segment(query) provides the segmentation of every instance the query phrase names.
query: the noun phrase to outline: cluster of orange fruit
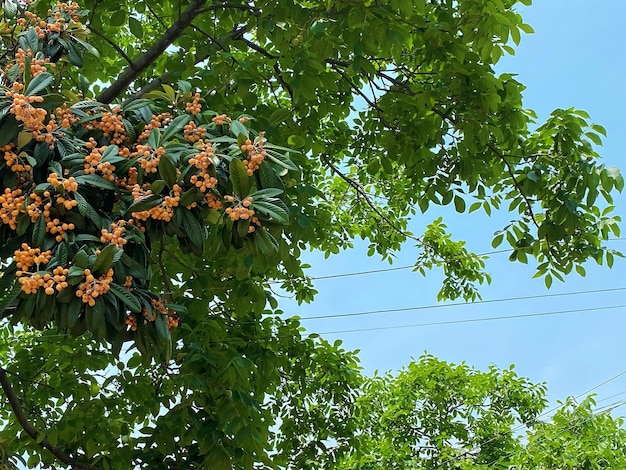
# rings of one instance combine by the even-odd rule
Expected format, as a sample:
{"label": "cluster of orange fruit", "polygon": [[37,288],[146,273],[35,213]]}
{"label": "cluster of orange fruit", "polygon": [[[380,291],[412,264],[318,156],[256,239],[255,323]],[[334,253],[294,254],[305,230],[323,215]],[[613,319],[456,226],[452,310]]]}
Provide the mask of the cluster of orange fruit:
{"label": "cluster of orange fruit", "polygon": [[128,241],[123,237],[126,231],[125,226],[127,221],[123,220],[120,220],[116,223],[111,223],[111,231],[105,229],[101,229],[101,235],[100,239],[103,244],[107,244],[108,243],[116,245],[118,248],[122,248]]}
{"label": "cluster of orange fruit", "polygon": [[[172,312],[164,306],[162,302],[153,298],[151,301],[152,312],[150,314],[145,306],[142,308],[143,324],[145,325],[149,322],[154,322],[156,319],[158,314],[166,316],[167,320],[167,327],[171,329],[177,327],[179,323],[178,315]],[[136,317],[132,314],[127,316],[125,322],[131,331],[136,331],[138,326]]]}
{"label": "cluster of orange fruit", "polygon": [[120,145],[127,141],[128,139],[122,116],[120,113],[122,107],[116,106],[109,112],[102,112],[99,119],[86,122],[84,126],[87,130],[101,130],[104,137],[109,138],[111,144],[116,145]]}
{"label": "cluster of orange fruit", "polygon": [[76,296],[81,298],[82,302],[91,306],[95,306],[95,299],[99,296],[107,293],[110,289],[110,285],[113,279],[114,272],[112,268],[109,268],[106,273],[96,278],[89,269],[85,269],[84,272],[85,279],[83,283],[81,283],[76,291]]}
{"label": "cluster of orange fruit", "polygon": [[28,26],[32,26],[36,33],[39,39],[44,39],[51,33],[61,33],[67,27],[67,23],[62,13],[69,13],[71,21],[81,27],[80,20],[82,16],[78,14],[80,8],[78,4],[74,3],[57,2],[54,9],[48,9],[48,20],[43,19],[34,13],[29,11],[23,11],[24,17],[17,19],[17,24],[23,27]]}
{"label": "cluster of orange fruit", "polygon": [[263,147],[263,138],[264,133],[260,133],[260,138],[254,143],[249,139],[246,140],[244,144],[240,147],[243,152],[247,152],[248,154],[247,158],[242,161],[246,167],[248,175],[250,176],[257,170],[258,170],[261,164],[264,160],[267,154]]}
{"label": "cluster of orange fruit", "polygon": [[49,262],[52,257],[52,252],[49,250],[43,252],[38,248],[32,248],[28,244],[23,243],[20,250],[15,250],[14,257],[18,270],[16,274],[21,285],[21,289],[25,294],[35,293],[39,288],[43,289],[47,295],[52,295],[56,292],[60,292],[68,286],[66,279],[69,269],[58,266],[50,273],[30,273],[29,271],[33,266],[37,269]]}

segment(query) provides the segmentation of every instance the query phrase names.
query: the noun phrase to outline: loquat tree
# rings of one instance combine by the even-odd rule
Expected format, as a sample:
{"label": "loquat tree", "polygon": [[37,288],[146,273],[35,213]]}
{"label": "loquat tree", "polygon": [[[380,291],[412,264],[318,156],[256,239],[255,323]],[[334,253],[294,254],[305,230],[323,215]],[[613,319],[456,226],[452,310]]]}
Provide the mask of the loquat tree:
{"label": "loquat tree", "polygon": [[0,384],[7,400],[0,407],[0,456],[5,467],[24,457],[28,466],[62,464],[75,468],[326,468],[354,446],[354,402],[361,380],[355,355],[322,339],[304,335],[296,318],[283,318],[270,284],[275,283],[304,303],[316,293],[305,275],[300,253],[311,248],[330,254],[350,246],[355,236],[369,240],[371,252],[388,259],[409,239],[421,250],[415,269],[442,267],[446,277],[439,297],[476,299],[476,284],[488,281],[483,259],[451,239],[438,219],[420,237],[407,232],[408,219],[432,205],[453,204],[459,212],[490,211],[505,203],[519,217],[493,239],[512,245],[512,260],[536,259],[538,272],[549,284],[591,259],[611,265],[615,254],[601,245],[619,226],[611,213],[612,193],[624,187],[619,171],[599,165],[595,148],[605,131],[580,110],[558,110],[535,131],[534,114],[521,106],[522,85],[511,75],[496,75],[492,67],[529,30],[510,0],[285,1],[267,2],[85,0],[82,4],[4,0],[1,24],[0,171],[0,318]]}

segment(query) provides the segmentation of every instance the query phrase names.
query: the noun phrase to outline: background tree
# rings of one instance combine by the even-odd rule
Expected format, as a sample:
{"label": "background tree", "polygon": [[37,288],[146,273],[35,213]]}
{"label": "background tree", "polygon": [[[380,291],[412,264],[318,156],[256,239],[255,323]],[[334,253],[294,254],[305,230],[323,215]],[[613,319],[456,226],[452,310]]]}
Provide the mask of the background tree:
{"label": "background tree", "polygon": [[513,368],[502,370],[492,367],[486,372],[478,371],[464,364],[449,364],[426,354],[402,370],[395,376],[388,374],[367,379],[357,402],[357,441],[353,450],[333,468],[346,469],[542,469],[621,468],[626,458],[626,431],[622,428],[623,420],[611,417],[612,407],[596,410],[593,398],[588,396],[579,406],[572,397],[561,405],[551,418],[546,417],[546,386],[533,384],[515,374]]}
{"label": "background tree", "polygon": [[7,400],[0,408],[1,437],[12,455],[28,454],[31,464],[56,460],[77,468],[172,467],[250,468],[261,467],[326,468],[343,456],[354,440],[354,401],[360,381],[355,356],[319,338],[303,337],[297,319],[283,319],[271,286],[278,285],[305,302],[314,295],[299,258],[303,249],[321,249],[328,255],[348,246],[356,236],[370,240],[370,252],[389,258],[408,239],[420,248],[415,268],[442,267],[446,276],[440,298],[477,298],[476,283],[488,281],[481,259],[450,238],[441,219],[433,222],[421,237],[406,231],[409,217],[433,204],[453,204],[458,211],[490,210],[506,202],[519,217],[494,238],[494,246],[505,240],[513,247],[512,261],[535,257],[548,285],[591,258],[611,265],[614,253],[602,247],[602,240],[619,231],[611,211],[612,192],[624,186],[619,171],[598,165],[594,148],[604,131],[581,111],[559,110],[534,131],[533,112],[522,108],[521,85],[510,75],[495,76],[493,66],[530,27],[523,23],[513,1],[285,2],[224,2],[88,1],[83,5],[37,2],[27,11],[23,3],[4,0],[2,70],[2,203],[0,303],[3,318],[0,383]]}

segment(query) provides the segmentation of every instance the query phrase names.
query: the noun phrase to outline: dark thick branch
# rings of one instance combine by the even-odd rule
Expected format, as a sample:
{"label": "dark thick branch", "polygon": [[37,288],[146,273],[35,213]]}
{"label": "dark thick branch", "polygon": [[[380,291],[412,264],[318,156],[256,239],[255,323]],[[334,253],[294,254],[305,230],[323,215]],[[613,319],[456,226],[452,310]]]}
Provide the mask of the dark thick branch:
{"label": "dark thick branch", "polygon": [[70,466],[75,469],[97,470],[95,468],[72,457],[59,448],[51,445],[49,441],[45,438],[39,441],[40,434],[30,423],[23,412],[18,398],[15,393],[8,379],[6,370],[0,367],[0,384],[18,422],[24,430],[33,440],[37,441],[41,447],[48,450],[58,459],[66,465]]}
{"label": "dark thick branch", "polygon": [[[136,92],[129,96],[124,103],[125,105],[139,98],[143,95],[158,88],[161,84],[168,83],[175,75],[170,72],[166,72],[160,76],[154,78]],[[189,25],[208,38],[215,47],[226,51],[224,44],[225,40],[236,40],[241,38],[245,32],[245,26],[241,27],[236,27],[226,36],[216,39],[209,35],[192,24]],[[202,56],[197,57],[194,64],[196,65],[210,58],[212,51],[210,51]]]}
{"label": "dark thick branch", "polygon": [[337,175],[343,179],[351,187],[364,199],[373,212],[379,216],[386,224],[395,231],[400,234],[421,244],[422,244],[422,240],[404,231],[395,225],[371,200],[368,193],[365,190],[360,184],[347,176],[342,172],[330,161],[326,155],[322,154],[321,157],[322,161]]}
{"label": "dark thick branch", "polygon": [[183,12],[175,23],[143,54],[138,59],[134,61],[134,67],[128,67],[117,79],[117,80],[101,93],[97,100],[103,103],[110,103],[129,87],[128,86],[159,57],[183,32],[201,12],[206,0],[192,0],[188,8]]}

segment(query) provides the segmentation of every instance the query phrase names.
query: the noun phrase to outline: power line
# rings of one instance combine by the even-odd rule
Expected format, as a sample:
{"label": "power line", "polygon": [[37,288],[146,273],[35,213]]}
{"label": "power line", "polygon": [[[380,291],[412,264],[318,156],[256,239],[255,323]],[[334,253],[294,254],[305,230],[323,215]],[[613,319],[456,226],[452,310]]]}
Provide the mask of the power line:
{"label": "power line", "polygon": [[626,308],[626,305],[621,305],[580,309],[574,309],[551,312],[546,312],[529,314],[511,315],[492,317],[485,317],[473,319],[455,320],[414,324],[399,325],[378,327],[330,331],[318,333],[320,335],[340,334],[351,333],[389,330],[434,326],[480,322],[499,320],[536,317],[575,313],[590,311],[615,309],[620,308]]}
{"label": "power line", "polygon": [[373,310],[367,311],[348,313],[325,315],[307,316],[303,316],[298,319],[303,320],[314,320],[332,318],[340,318],[347,317],[371,315],[383,313],[401,312],[444,308],[458,306],[463,306],[485,304],[524,300],[575,295],[580,295],[594,293],[602,293],[626,290],[626,287],[621,287],[617,288],[601,289],[593,290],[572,292],[534,295],[530,296],[524,296],[487,300],[483,300],[470,303],[460,302],[445,304],[434,304],[423,306],[407,307],[401,308]]}
{"label": "power line", "polygon": [[[385,268],[370,270],[342,273],[320,276],[306,276],[292,279],[282,280],[272,280],[268,282],[269,284],[287,283],[299,280],[324,280],[347,277],[374,274],[397,271],[411,269],[415,269],[416,265],[405,265],[405,266]],[[513,251],[512,247],[511,249],[504,249],[481,253],[474,255],[476,256],[481,257],[504,253],[508,253]],[[626,241],[626,238],[622,237],[618,238],[611,238],[606,241]],[[455,257],[459,259],[467,258],[467,256]]]}

